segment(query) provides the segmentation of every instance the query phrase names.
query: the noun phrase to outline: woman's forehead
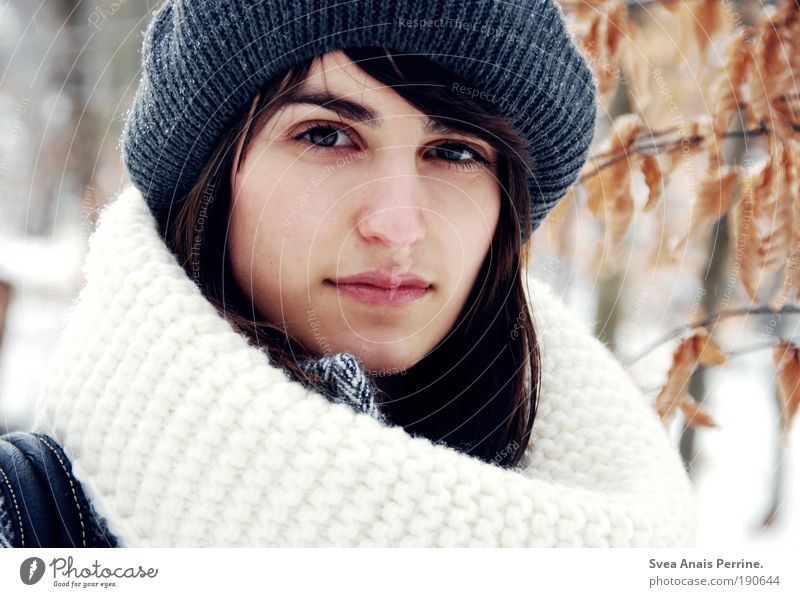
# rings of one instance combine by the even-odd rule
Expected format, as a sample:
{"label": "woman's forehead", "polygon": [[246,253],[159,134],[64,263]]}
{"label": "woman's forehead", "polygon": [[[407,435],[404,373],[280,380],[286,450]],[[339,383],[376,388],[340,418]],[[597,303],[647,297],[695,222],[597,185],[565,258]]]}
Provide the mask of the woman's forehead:
{"label": "woman's forehead", "polygon": [[353,114],[355,120],[364,121],[370,120],[377,129],[383,124],[383,113],[393,112],[414,115],[423,115],[423,113],[407,101],[391,87],[375,79],[365,72],[342,51],[338,50],[323,55],[315,59],[305,80],[297,87],[292,96],[312,96],[335,98],[340,98],[367,109]]}
{"label": "woman's forehead", "polygon": [[374,129],[379,129],[387,122],[402,116],[411,116],[420,119],[422,134],[429,135],[468,135],[473,136],[466,125],[476,123],[464,123],[449,119],[447,114],[441,114],[434,117],[420,110],[404,98],[390,86],[373,78],[361,69],[343,52],[339,50],[320,56],[314,61],[307,77],[290,95],[285,107],[306,104],[319,106],[332,111],[342,118],[354,122],[363,123]]}

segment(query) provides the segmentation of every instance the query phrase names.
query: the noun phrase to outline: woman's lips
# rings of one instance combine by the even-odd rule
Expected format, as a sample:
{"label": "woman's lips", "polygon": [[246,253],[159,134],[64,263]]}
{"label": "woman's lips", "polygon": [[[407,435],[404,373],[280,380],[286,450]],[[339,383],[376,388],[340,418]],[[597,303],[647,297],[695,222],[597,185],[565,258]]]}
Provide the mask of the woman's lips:
{"label": "woman's lips", "polygon": [[431,287],[399,286],[390,288],[380,287],[364,283],[336,283],[329,280],[324,281],[331,285],[341,294],[359,301],[365,304],[380,306],[402,306],[413,302],[421,298],[430,291]]}

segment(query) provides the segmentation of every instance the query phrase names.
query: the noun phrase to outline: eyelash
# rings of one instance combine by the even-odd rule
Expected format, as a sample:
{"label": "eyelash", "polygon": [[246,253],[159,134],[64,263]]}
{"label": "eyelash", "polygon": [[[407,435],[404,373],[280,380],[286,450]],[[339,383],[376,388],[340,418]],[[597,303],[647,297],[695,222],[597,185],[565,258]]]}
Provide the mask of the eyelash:
{"label": "eyelash", "polygon": [[[451,160],[439,158],[448,163],[448,168],[464,171],[472,171],[476,170],[482,166],[488,166],[494,163],[486,158],[476,149],[465,143],[452,141],[439,144],[441,145],[431,147],[431,149],[438,149],[443,147],[458,148],[464,148],[474,155],[474,158],[465,160]],[[326,154],[335,153],[345,147],[329,147],[321,146],[303,138],[312,131],[331,131],[328,137],[339,132],[344,133],[352,143],[352,139],[345,128],[340,128],[328,123],[313,123],[308,126],[300,133],[291,138],[295,141],[306,144],[311,146],[311,150],[317,153]]]}

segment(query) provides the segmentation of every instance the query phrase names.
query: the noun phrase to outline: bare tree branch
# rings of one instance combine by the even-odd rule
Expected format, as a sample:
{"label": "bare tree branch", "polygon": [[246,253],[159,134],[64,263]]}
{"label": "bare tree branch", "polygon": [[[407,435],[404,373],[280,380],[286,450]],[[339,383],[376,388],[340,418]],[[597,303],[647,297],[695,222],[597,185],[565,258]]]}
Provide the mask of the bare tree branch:
{"label": "bare tree branch", "polygon": [[[580,176],[579,181],[582,182],[596,175],[602,170],[637,153],[648,154],[666,153],[690,145],[698,145],[705,141],[705,136],[680,137],[671,141],[660,143],[641,143],[649,138],[656,138],[674,132],[674,128],[643,135],[630,146],[621,151],[601,153],[590,157],[590,160],[595,161],[599,158],[609,156],[607,160],[602,163],[593,170]],[[730,131],[720,136],[723,138],[733,138],[740,137],[755,138],[768,134],[772,130],[762,123],[758,129]],[[795,130],[800,131],[800,124],[792,124]]]}
{"label": "bare tree branch", "polygon": [[[723,318],[751,315],[796,314],[800,314],[800,305],[787,305],[778,310],[774,310],[767,306],[763,306],[752,308],[747,307],[717,312],[696,323],[684,325],[674,329],[652,343],[644,350],[633,358],[623,361],[623,365],[627,368],[631,366],[656,348],[665,343],[698,328],[707,328]],[[767,347],[772,345],[761,344],[758,348],[750,347],[743,352],[729,353],[734,356]]]}

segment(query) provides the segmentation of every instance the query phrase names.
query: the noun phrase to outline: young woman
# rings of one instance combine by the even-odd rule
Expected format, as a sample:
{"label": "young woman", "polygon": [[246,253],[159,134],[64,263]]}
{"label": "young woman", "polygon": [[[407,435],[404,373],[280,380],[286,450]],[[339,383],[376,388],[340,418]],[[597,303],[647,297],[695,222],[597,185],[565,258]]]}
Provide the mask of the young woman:
{"label": "young woman", "polygon": [[[513,5],[499,2],[269,2],[174,0],[159,9],[145,39],[144,75],[123,135],[124,159],[134,183],[105,208],[90,242],[85,286],[56,351],[38,407],[37,430],[62,449],[94,510],[85,532],[123,546],[475,545],[532,546],[690,545],[694,534],[692,489],[663,427],[618,363],[546,287],[525,274],[528,239],[576,179],[591,144],[596,113],[595,83],[552,0]],[[0,528],[13,545],[15,530],[0,506]]]}

